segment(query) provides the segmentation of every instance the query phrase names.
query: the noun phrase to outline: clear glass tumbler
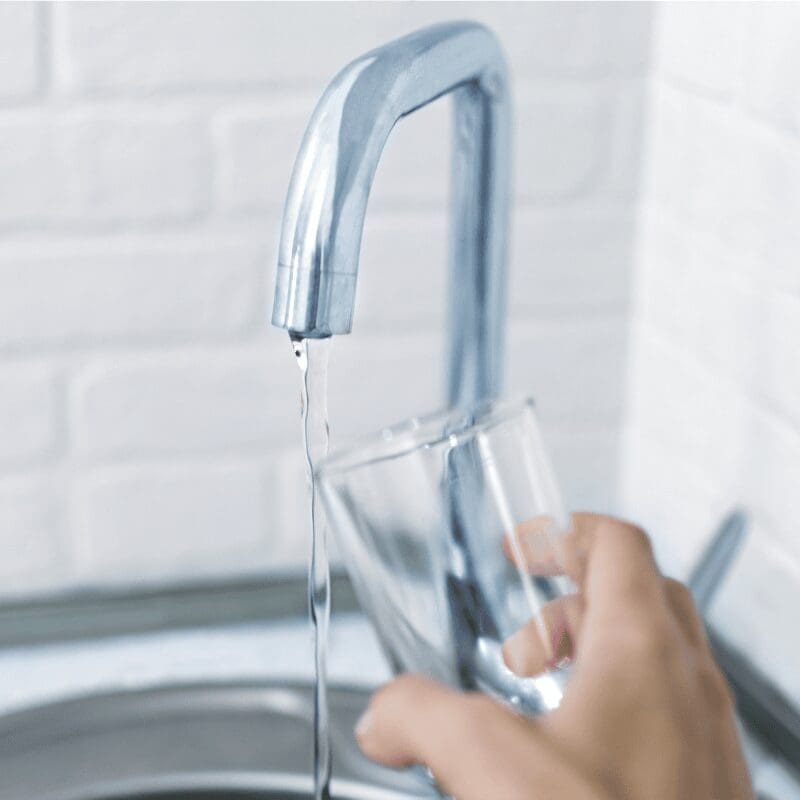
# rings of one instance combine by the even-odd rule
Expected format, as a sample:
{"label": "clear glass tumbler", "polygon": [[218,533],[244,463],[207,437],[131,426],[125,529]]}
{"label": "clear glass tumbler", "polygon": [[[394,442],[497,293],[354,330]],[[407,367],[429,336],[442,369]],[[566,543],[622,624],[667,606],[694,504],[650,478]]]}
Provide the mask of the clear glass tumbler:
{"label": "clear glass tumbler", "polygon": [[[483,691],[512,704],[525,714],[541,714],[559,705],[567,671],[557,663],[557,631],[549,630],[543,606],[574,589],[553,567],[553,555],[570,524],[542,440],[531,399],[491,404],[475,412],[450,411],[410,421],[383,431],[329,457],[316,473],[330,528],[334,532],[361,606],[370,618],[394,670],[421,672],[457,688]],[[533,618],[551,666],[535,677],[518,677],[505,666],[501,650],[503,641]]]}

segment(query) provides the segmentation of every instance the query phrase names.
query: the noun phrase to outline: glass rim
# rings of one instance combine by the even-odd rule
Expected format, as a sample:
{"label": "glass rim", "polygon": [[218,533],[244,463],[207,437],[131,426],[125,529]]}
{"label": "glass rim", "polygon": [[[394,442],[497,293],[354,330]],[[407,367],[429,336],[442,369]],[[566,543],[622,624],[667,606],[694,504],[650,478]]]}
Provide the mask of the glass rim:
{"label": "glass rim", "polygon": [[423,415],[411,417],[375,432],[358,437],[346,445],[335,449],[323,459],[315,471],[315,477],[324,480],[331,475],[344,473],[403,457],[424,449],[434,449],[452,440],[454,445],[469,440],[478,434],[492,429],[518,416],[535,410],[535,401],[530,395],[488,400],[472,410],[456,407],[445,408]]}

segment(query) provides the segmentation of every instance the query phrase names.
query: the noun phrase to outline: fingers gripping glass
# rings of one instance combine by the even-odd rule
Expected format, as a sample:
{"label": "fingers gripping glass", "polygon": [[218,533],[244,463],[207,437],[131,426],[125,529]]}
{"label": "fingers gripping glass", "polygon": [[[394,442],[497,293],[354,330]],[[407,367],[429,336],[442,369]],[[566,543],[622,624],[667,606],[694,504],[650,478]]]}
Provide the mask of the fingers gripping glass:
{"label": "fingers gripping glass", "polygon": [[[559,662],[559,644],[565,628],[557,613],[557,599],[573,591],[570,581],[558,574],[558,544],[570,525],[540,435],[531,400],[490,405],[475,413],[450,412],[410,421],[372,437],[324,462],[317,475],[326,511],[360,602],[372,622],[394,670],[421,672],[457,688],[483,691],[509,702],[526,714],[538,714],[557,707],[561,699],[566,672]],[[525,624],[536,628],[529,663],[535,666],[525,678],[505,666],[502,643]]]}

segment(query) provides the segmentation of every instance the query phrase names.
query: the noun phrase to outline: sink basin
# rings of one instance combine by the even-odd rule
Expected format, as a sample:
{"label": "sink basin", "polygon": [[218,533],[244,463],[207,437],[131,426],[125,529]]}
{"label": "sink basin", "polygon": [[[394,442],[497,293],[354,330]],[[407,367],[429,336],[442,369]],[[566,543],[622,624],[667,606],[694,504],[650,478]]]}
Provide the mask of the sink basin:
{"label": "sink basin", "polygon": [[[262,800],[303,798],[311,796],[311,689],[306,685],[281,682],[270,684],[218,684],[173,686],[77,698],[0,717],[0,796],[5,800]],[[395,800],[436,796],[419,772],[386,770],[362,757],[351,732],[369,697],[364,690],[332,686],[330,696],[334,773],[332,795],[343,800]]]}

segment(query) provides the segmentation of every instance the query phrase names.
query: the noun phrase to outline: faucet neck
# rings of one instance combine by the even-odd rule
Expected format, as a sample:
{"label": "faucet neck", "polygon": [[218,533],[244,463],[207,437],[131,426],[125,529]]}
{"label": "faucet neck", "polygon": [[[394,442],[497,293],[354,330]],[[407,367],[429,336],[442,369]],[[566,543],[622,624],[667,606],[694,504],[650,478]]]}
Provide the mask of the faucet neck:
{"label": "faucet neck", "polygon": [[272,322],[302,337],[322,337],[349,332],[352,326],[358,261],[369,190],[386,141],[397,120],[447,93],[454,95],[453,193],[449,320],[450,332],[448,398],[451,404],[469,406],[497,394],[502,370],[508,181],[509,102],[506,66],[495,37],[485,28],[475,23],[459,22],[429,27],[376,49],[345,67],[330,83],[312,115],[297,158],[285,206]]}

